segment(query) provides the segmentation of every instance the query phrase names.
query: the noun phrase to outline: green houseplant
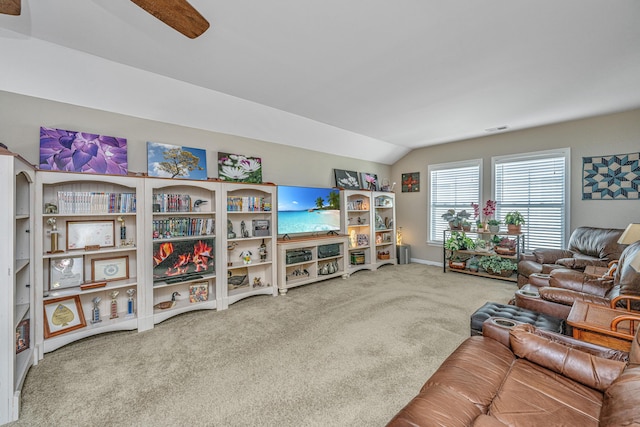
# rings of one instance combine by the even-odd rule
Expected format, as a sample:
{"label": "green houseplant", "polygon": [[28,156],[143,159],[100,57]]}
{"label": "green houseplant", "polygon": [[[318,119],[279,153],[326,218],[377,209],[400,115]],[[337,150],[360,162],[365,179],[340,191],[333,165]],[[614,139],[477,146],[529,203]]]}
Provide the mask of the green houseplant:
{"label": "green houseplant", "polygon": [[442,215],[443,219],[449,223],[450,229],[455,230],[462,229],[463,221],[465,221],[472,215],[465,210],[458,211],[457,213],[454,209],[450,209]]}
{"label": "green houseplant", "polygon": [[444,248],[451,251],[466,250],[471,250],[475,249],[475,241],[469,237],[464,233],[454,231],[448,239],[444,243]]}
{"label": "green houseplant", "polygon": [[500,221],[495,219],[491,219],[487,221],[487,224],[490,232],[494,232],[495,233],[499,232],[500,228]]}
{"label": "green houseplant", "polygon": [[493,275],[497,275],[506,277],[510,275],[514,271],[517,269],[517,264],[508,259],[506,259],[496,255],[490,256],[482,256],[478,262],[478,265],[482,268],[488,273]]}
{"label": "green houseplant", "polygon": [[523,216],[519,211],[513,211],[506,214],[504,221],[506,225],[507,223],[509,233],[516,234],[520,233],[521,229],[521,225],[525,224],[525,220]]}

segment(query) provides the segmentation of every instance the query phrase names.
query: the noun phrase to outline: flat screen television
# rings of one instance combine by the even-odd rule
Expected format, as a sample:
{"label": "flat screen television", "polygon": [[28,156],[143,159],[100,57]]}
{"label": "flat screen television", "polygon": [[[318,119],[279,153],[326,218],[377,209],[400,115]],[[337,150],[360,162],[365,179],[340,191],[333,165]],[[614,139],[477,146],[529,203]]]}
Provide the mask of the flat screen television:
{"label": "flat screen television", "polygon": [[215,271],[214,259],[215,247],[215,238],[203,238],[195,240],[179,240],[163,241],[161,240],[153,242],[153,282],[164,281],[169,283],[189,280],[202,277],[213,274]]}
{"label": "flat screen television", "polygon": [[305,233],[328,233],[340,230],[340,191],[333,188],[290,186],[279,185],[278,190],[278,208],[277,212],[278,226],[278,235],[287,235]]}

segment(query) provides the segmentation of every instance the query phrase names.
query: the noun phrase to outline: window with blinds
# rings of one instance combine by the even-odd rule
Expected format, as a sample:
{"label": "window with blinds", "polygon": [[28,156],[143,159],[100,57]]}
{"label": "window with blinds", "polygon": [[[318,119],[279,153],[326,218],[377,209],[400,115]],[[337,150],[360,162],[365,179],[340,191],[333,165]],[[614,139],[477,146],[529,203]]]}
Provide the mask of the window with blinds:
{"label": "window with blinds", "polygon": [[470,203],[479,203],[481,183],[481,159],[466,162],[429,165],[430,187],[430,196],[429,241],[442,243],[443,239],[443,231],[448,228],[448,223],[442,219],[442,215],[449,209],[453,209],[457,212],[464,209],[471,213],[469,221],[473,223],[473,209]]}
{"label": "window with blinds", "polygon": [[493,158],[494,188],[494,197],[497,204],[496,217],[504,223],[504,218],[509,211],[519,211],[524,217],[526,222],[522,227],[522,231],[525,235],[526,251],[538,248],[564,248],[566,244],[567,230],[567,213],[569,149]]}

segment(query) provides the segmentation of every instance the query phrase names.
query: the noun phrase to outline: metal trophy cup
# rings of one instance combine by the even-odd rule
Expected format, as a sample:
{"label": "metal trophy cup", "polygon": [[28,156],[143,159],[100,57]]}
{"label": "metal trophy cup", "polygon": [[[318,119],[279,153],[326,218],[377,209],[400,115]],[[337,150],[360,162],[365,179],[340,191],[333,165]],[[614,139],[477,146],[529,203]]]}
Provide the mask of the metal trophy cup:
{"label": "metal trophy cup", "polygon": [[101,319],[100,312],[99,304],[101,300],[101,298],[100,297],[96,297],[92,300],[93,304],[91,323],[98,323],[102,321]]}
{"label": "metal trophy cup", "polygon": [[136,290],[134,289],[130,289],[126,291],[126,292],[128,296],[127,305],[127,316],[134,316],[135,314],[135,302],[133,296],[135,294]]}
{"label": "metal trophy cup", "polygon": [[118,296],[119,292],[120,291],[112,291],[110,294],[111,299],[110,308],[110,319],[114,319],[119,317],[118,314],[118,310],[116,297]]}
{"label": "metal trophy cup", "polygon": [[52,228],[50,235],[51,235],[51,249],[48,253],[60,253],[65,251],[59,249],[58,247],[58,243],[59,231],[57,230],[56,219],[55,217],[51,217],[47,220],[47,224],[51,226]]}

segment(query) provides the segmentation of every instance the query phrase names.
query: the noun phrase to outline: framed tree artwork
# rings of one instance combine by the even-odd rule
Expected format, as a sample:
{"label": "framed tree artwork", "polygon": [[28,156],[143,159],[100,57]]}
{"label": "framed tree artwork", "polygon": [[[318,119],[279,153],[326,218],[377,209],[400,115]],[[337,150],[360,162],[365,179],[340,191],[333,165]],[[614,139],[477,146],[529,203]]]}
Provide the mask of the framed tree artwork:
{"label": "framed tree artwork", "polygon": [[198,180],[207,180],[206,150],[202,149],[179,146],[152,142],[147,142],[148,175],[156,177],[174,178],[178,178]]}

